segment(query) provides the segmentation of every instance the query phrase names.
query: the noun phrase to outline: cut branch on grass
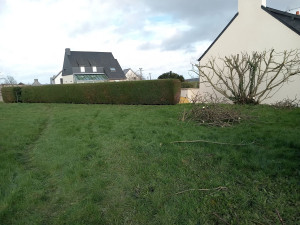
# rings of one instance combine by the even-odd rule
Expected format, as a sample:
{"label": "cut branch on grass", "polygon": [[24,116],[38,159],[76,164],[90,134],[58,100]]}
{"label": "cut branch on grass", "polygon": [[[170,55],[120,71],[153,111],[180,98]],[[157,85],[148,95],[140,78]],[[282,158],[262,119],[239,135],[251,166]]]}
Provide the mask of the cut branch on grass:
{"label": "cut branch on grass", "polygon": [[175,193],[175,195],[184,194],[182,193],[197,191],[216,191],[227,190],[227,187],[224,187],[220,186],[220,187],[209,189],[190,189],[182,191]]}
{"label": "cut branch on grass", "polygon": [[282,225],[285,225],[284,221],[280,215],[279,211],[276,209],[276,213]]}
{"label": "cut branch on grass", "polygon": [[203,140],[193,140],[189,141],[177,141],[171,142],[171,144],[180,143],[208,143],[213,144],[224,145],[239,146],[244,146],[254,144],[254,142],[248,143],[242,143],[236,144],[232,143],[218,142]]}
{"label": "cut branch on grass", "polygon": [[226,224],[231,225],[216,213],[211,213],[218,218],[220,220]]}

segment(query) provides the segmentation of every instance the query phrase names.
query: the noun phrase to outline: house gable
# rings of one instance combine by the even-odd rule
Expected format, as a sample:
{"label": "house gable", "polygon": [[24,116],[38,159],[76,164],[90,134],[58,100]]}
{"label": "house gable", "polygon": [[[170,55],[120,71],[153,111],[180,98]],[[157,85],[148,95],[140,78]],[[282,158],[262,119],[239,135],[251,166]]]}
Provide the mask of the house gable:
{"label": "house gable", "polygon": [[129,80],[141,80],[141,77],[136,74],[130,67],[129,69],[127,69],[123,70],[125,75],[128,81]]}
{"label": "house gable", "polygon": [[[214,58],[218,64],[219,68],[223,66],[222,62],[218,59],[226,56],[239,54],[242,52],[247,52],[250,54],[254,51],[262,52],[267,50],[274,49],[278,52],[282,52],[286,50],[300,49],[300,45],[299,22],[300,16],[287,13],[266,7],[265,1],[263,0],[239,0],[239,11],[213,43],[198,60],[201,65],[205,65],[210,59]],[[297,96],[300,96],[300,91],[299,87],[300,81],[300,77],[295,77],[288,84],[278,91],[274,97],[269,101],[264,103],[268,103],[287,98],[293,99]],[[200,89],[202,93],[206,92],[211,93],[211,87],[207,87],[200,82]]]}
{"label": "house gable", "polygon": [[[300,48],[299,24],[300,16],[265,7],[264,5],[258,5],[257,2],[262,3],[262,0],[252,0],[257,3],[253,6],[248,0],[239,0],[239,11],[233,18],[225,28],[208,48],[201,56],[198,60],[201,62],[212,55],[217,56],[223,56],[232,54],[236,54],[242,51],[249,51],[247,52],[268,50],[275,47],[277,51],[281,51],[289,49]],[[247,10],[247,6],[249,6],[250,10]],[[251,7],[255,7],[255,9],[251,9]]]}

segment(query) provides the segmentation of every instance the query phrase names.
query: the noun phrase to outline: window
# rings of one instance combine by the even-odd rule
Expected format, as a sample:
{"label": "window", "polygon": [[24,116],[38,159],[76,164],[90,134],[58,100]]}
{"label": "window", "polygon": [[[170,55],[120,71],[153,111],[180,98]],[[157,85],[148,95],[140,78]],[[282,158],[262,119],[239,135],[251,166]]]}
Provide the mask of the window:
{"label": "window", "polygon": [[114,68],[110,68],[111,73],[112,72],[116,72],[116,69]]}
{"label": "window", "polygon": [[80,71],[84,73],[85,72],[85,68],[86,67],[82,66],[80,67]]}
{"label": "window", "polygon": [[93,72],[97,72],[97,67],[95,66],[92,67]]}

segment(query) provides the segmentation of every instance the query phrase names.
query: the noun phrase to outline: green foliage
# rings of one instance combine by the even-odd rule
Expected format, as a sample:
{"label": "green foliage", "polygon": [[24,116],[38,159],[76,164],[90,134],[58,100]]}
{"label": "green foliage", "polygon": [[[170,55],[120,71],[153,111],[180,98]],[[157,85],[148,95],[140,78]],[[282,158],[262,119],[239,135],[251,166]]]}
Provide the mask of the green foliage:
{"label": "green foliage", "polygon": [[182,82],[181,84],[181,88],[199,88],[199,82],[195,81],[191,82]]}
{"label": "green foliage", "polygon": [[159,76],[158,79],[178,79],[182,82],[184,82],[184,80],[185,80],[183,76],[176,73],[174,73],[171,71],[169,72],[167,72]]}
{"label": "green foliage", "polygon": [[[258,119],[251,121],[246,121],[233,127],[222,128],[197,126],[192,122],[188,123],[179,121],[178,116],[182,111],[192,109],[192,105],[161,106],[137,105],[86,105],[64,104],[24,104],[0,104],[1,121],[0,126],[0,222],[5,225],[16,224],[28,225],[37,224],[196,224],[280,224],[276,211],[278,211],[286,224],[299,224],[299,155],[300,109],[283,110],[262,106],[243,106],[233,105],[227,106],[250,114]],[[169,142],[200,139],[226,143],[255,143],[243,146],[220,145],[205,143],[189,143],[173,144]],[[221,186],[227,188],[219,191],[213,189]],[[207,191],[199,191],[195,189],[212,189]]]}
{"label": "green foliage", "polygon": [[2,93],[3,101],[6,103],[10,103],[21,102],[21,87],[4,87],[1,89]]}
{"label": "green foliage", "polygon": [[30,103],[66,103],[89,104],[130,104],[135,105],[139,104],[152,105],[159,105],[178,104],[180,97],[180,82],[177,80],[154,80],[152,81],[117,82],[112,82],[89,84],[52,85],[24,87],[22,90],[22,96],[23,102]]}

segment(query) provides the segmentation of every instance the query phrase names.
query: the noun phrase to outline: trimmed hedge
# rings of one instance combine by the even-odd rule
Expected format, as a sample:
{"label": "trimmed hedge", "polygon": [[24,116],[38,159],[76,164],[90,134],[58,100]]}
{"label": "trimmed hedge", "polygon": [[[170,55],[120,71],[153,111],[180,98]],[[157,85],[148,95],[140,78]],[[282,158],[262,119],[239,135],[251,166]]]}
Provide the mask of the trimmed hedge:
{"label": "trimmed hedge", "polygon": [[87,84],[52,85],[38,86],[27,86],[22,88],[22,101],[25,103],[64,103],[87,104],[124,104],[135,105],[139,104],[150,105],[165,105],[176,104],[179,102],[181,89],[179,80],[174,80],[168,79],[166,80],[140,81],[124,82],[111,82]]}
{"label": "trimmed hedge", "polygon": [[1,87],[2,97],[4,102],[7,103],[12,103],[21,102],[21,87],[3,87],[2,89]]}

